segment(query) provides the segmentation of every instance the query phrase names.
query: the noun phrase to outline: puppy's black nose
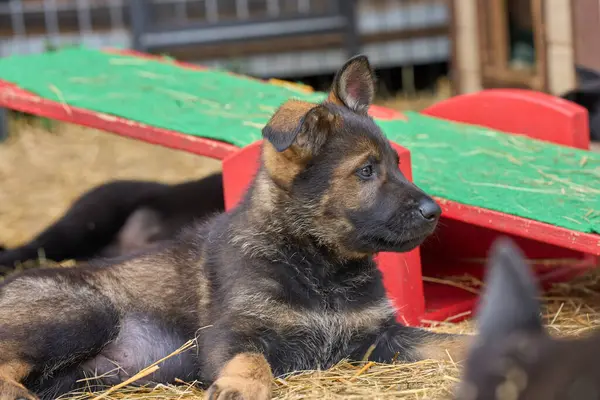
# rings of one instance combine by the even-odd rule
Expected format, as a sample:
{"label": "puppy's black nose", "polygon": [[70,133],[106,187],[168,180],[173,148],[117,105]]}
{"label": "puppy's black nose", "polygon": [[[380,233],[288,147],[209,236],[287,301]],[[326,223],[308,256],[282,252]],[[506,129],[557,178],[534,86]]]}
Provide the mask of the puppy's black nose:
{"label": "puppy's black nose", "polygon": [[436,219],[440,216],[442,211],[439,205],[434,201],[428,198],[425,198],[420,201],[419,207],[419,211],[424,218],[431,221]]}

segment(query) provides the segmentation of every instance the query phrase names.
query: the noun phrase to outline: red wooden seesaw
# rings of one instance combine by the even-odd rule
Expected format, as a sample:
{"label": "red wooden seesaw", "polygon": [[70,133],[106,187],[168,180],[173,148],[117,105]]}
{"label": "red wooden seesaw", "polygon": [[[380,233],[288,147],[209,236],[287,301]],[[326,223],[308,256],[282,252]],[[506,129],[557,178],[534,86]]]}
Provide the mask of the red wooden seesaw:
{"label": "red wooden seesaw", "polygon": [[[600,248],[600,236],[582,233],[507,214],[436,198],[444,211],[434,240],[429,240],[419,249],[406,254],[384,253],[378,255],[378,265],[383,274],[387,290],[400,312],[398,317],[403,322],[414,325],[446,320],[458,321],[469,316],[475,305],[477,297],[475,293],[440,282],[440,277],[467,274],[481,278],[482,262],[468,263],[463,260],[485,258],[493,240],[501,233],[515,238],[529,258],[570,259],[565,265],[544,268],[538,275],[544,284],[565,280],[597,265]],[[533,138],[582,149],[589,149],[589,139],[587,111],[578,105],[541,93],[522,90],[487,90],[446,100],[424,110],[424,114],[457,122],[475,124],[502,131],[526,135]],[[260,142],[255,142],[223,160],[223,166],[226,207],[233,208],[245,191],[254,174],[260,155]],[[405,175],[412,180],[409,150],[393,142],[402,160],[400,167]],[[378,116],[380,108],[374,108],[371,113]]]}
{"label": "red wooden seesaw", "polygon": [[[545,282],[564,280],[596,265],[600,250],[600,236],[581,233],[535,221],[438,198],[444,213],[435,240],[430,240],[421,248],[405,254],[382,253],[377,258],[389,294],[399,309],[398,320],[413,325],[448,319],[457,320],[468,317],[475,304],[476,294],[438,281],[443,277],[467,272],[475,276],[481,276],[481,264],[465,262],[465,259],[484,258],[493,238],[500,234],[512,235],[531,258],[577,259],[577,261],[540,272],[540,279]],[[518,90],[491,90],[456,97],[441,102],[422,112],[428,115],[454,121],[480,125],[503,131],[516,133],[568,146],[584,149],[589,148],[589,136],[586,110],[572,103],[540,93]],[[154,127],[117,117],[61,104],[27,92],[10,83],[0,81],[0,106],[50,118],[104,130],[132,138],[217,159],[223,160],[224,189],[227,209],[236,205],[255,173],[259,157],[260,141],[241,149],[226,143],[192,136]],[[370,114],[381,119],[402,118],[402,113],[373,105]],[[394,143],[402,159],[401,168],[407,177],[411,178],[410,151]],[[180,62],[176,64],[182,68],[203,69],[196,66]],[[147,58],[154,56],[126,51],[131,55]]]}

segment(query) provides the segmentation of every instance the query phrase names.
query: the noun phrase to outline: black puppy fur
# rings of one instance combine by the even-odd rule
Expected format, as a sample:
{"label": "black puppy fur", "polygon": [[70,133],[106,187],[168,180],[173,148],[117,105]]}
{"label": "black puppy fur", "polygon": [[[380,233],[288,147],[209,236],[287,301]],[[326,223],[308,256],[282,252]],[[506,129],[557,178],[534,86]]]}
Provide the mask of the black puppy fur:
{"label": "black puppy fur", "polygon": [[9,272],[19,263],[36,259],[42,250],[45,258],[57,262],[72,259],[78,261],[86,261],[93,258],[104,257],[116,257],[134,253],[175,237],[184,226],[224,210],[222,174],[216,173],[200,179],[171,185],[147,181],[114,181],[95,187],[79,197],[61,218],[43,231],[29,242],[15,248],[9,249],[0,248],[0,274]]}
{"label": "black puppy fur", "polygon": [[590,137],[592,141],[600,141],[600,72],[588,68],[577,66],[576,71],[579,86],[559,96],[562,98],[573,102],[587,109],[589,118]]}

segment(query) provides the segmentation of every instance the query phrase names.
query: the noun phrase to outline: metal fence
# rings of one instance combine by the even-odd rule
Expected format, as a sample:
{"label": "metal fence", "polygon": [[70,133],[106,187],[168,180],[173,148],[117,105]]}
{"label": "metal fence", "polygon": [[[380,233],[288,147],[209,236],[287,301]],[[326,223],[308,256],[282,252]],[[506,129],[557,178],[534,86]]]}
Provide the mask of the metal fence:
{"label": "metal fence", "polygon": [[173,13],[161,12],[157,4],[152,5],[144,0],[132,0],[131,23],[134,47],[141,50],[165,50],[193,45],[219,45],[257,40],[264,40],[333,33],[342,33],[346,51],[351,55],[357,53],[359,49],[355,19],[355,2],[345,0],[323,1],[299,0],[294,7],[284,7],[277,1],[260,1],[242,0],[226,1],[204,0],[204,8],[189,9],[186,2],[177,3]]}

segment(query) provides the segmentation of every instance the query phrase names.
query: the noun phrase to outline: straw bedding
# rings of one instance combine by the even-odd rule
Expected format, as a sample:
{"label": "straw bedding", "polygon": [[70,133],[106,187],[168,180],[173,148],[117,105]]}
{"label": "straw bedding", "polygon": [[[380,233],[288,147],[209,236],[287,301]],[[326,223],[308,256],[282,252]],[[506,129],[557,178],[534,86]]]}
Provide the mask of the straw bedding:
{"label": "straw bedding", "polygon": [[[60,215],[77,196],[87,189],[108,179],[119,178],[155,179],[166,182],[177,182],[201,176],[220,169],[219,162],[82,128],[61,124],[52,132],[48,132],[37,124],[32,125],[21,121],[17,123],[19,135],[0,147],[0,180],[2,187],[0,194],[0,243],[15,245],[30,237]],[[342,363],[327,371],[307,371],[276,379],[273,383],[276,399],[447,399],[460,376],[460,366],[449,359],[445,362],[424,361],[412,364],[397,365],[357,364]],[[551,332],[557,335],[584,335],[600,324],[600,273],[592,272],[568,284],[558,285],[544,297],[545,308],[544,315]],[[108,388],[105,393],[71,393],[67,399],[88,399],[98,397],[109,399],[182,399],[201,398],[202,392],[191,381],[174,386]],[[440,331],[471,333],[474,329],[473,323],[468,321],[460,324],[441,324],[433,329]],[[160,363],[141,373],[161,367]]]}
{"label": "straw bedding", "polygon": [[[460,377],[461,365],[449,359],[443,362],[428,360],[410,364],[383,365],[372,363],[352,363],[343,362],[328,371],[305,371],[274,379],[273,385],[275,398],[283,400],[310,399],[318,400],[351,399],[450,399],[454,388]],[[600,273],[594,271],[567,284],[557,285],[543,296],[544,306],[543,315],[549,330],[554,336],[580,336],[589,334],[600,325]],[[162,399],[169,400],[201,398],[202,392],[194,382],[182,382],[177,385],[163,385],[144,387],[127,386],[118,388],[107,388],[105,392],[97,393],[83,392],[71,393],[63,398],[70,400],[97,399],[101,398],[118,400],[131,399]],[[442,323],[432,329],[440,332],[473,333],[475,328],[472,320],[458,324]],[[153,371],[156,367],[161,368],[159,363],[139,373],[133,380]],[[187,351],[193,351],[194,342],[186,344]]]}
{"label": "straw bedding", "polygon": [[0,145],[0,243],[13,246],[28,239],[62,214],[71,203],[86,190],[112,179],[140,179],[174,183],[198,178],[221,169],[219,161],[161,147],[130,139],[68,124],[52,123],[54,129],[48,132],[39,120],[33,124],[21,119],[13,122],[16,135]]}

